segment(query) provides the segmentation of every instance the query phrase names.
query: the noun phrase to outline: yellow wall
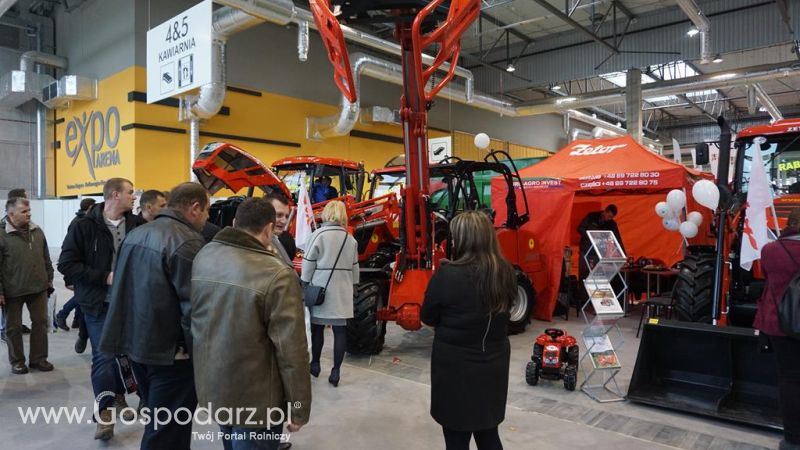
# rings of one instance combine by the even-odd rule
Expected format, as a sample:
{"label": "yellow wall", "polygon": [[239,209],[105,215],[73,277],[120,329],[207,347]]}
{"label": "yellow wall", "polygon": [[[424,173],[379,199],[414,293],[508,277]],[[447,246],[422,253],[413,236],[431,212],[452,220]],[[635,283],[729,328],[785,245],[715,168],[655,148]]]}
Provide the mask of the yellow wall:
{"label": "yellow wall", "polygon": [[[482,160],[487,151],[476,148],[474,142],[474,134],[457,131],[453,131],[453,155],[468,160]],[[489,148],[493,150],[504,150],[508,152],[512,158],[547,157],[552,154],[544,149],[522,145],[496,139],[490,139],[490,144]]]}
{"label": "yellow wall", "polygon": [[[136,170],[135,157],[136,142],[134,133],[121,130],[122,125],[133,121],[134,115],[133,103],[127,102],[127,91],[123,86],[133,86],[133,71],[122,71],[99,82],[98,88],[99,96],[98,100],[90,102],[74,102],[69,109],[56,111],[56,140],[58,147],[55,152],[56,170],[56,195],[62,196],[95,193],[101,192],[106,180],[113,177],[122,177],[134,179]],[[97,153],[119,150],[119,165],[95,168],[93,178],[88,165],[87,154],[92,155],[92,132],[81,133],[81,129],[88,123],[94,125],[94,140],[100,145],[100,120],[91,121],[92,113],[99,112],[105,117],[110,107],[116,107],[119,112],[119,123],[111,123],[112,138],[118,133],[119,139],[115,148],[109,148],[105,140]],[[80,149],[82,134],[85,134],[86,148]],[[67,147],[72,151],[78,150],[77,157],[70,157]],[[67,139],[66,135],[69,130],[74,139]],[[62,118],[64,122],[58,123]]]}
{"label": "yellow wall", "polygon": [[[183,134],[135,128],[120,132],[119,148],[122,164],[97,171],[95,181],[90,177],[82,155],[73,166],[64,149],[66,123],[57,125],[56,133],[62,147],[57,150],[56,195],[61,196],[98,193],[105,179],[115,176],[130,178],[138,189],[169,189],[189,178],[188,125],[178,121],[178,108],[140,102],[128,102],[128,91],[146,92],[146,70],[142,67],[131,67],[101,81],[99,85],[99,99],[92,102],[75,102],[71,109],[58,112],[58,117],[70,118],[85,111],[105,110],[110,106],[116,106],[120,112],[121,125],[134,123],[186,130]],[[261,97],[228,91],[224,105],[230,108],[230,116],[217,115],[201,125],[201,131],[273,140],[300,143],[300,147],[255,143],[230,139],[226,141],[238,146],[262,160],[267,165],[280,158],[301,155],[316,155],[363,161],[368,170],[383,167],[388,160],[404,151],[402,144],[357,137],[346,136],[317,142],[305,140],[305,118],[309,116],[322,116],[336,114],[338,107],[264,92]],[[386,136],[403,137],[400,126],[385,124],[366,125],[359,123],[355,129]],[[200,141],[201,146],[221,139],[201,136]],[[445,137],[448,133],[430,130],[430,137]],[[73,186],[79,182],[92,182],[82,187]]]}

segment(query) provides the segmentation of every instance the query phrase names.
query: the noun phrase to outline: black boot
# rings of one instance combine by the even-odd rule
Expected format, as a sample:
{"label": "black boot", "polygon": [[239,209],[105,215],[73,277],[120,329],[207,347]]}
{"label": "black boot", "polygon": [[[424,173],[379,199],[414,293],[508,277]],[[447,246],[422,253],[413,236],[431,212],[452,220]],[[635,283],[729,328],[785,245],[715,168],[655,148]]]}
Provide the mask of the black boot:
{"label": "black boot", "polygon": [[340,379],[340,372],[339,368],[333,368],[329,377],[329,383],[333,385],[334,387],[338,387],[338,386]]}

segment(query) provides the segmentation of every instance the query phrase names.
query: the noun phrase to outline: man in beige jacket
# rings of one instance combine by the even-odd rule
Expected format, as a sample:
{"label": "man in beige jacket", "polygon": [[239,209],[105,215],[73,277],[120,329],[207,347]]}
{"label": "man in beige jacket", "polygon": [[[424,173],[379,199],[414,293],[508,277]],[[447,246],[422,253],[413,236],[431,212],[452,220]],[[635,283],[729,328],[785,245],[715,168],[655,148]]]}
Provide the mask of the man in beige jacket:
{"label": "man in beige jacket", "polygon": [[255,440],[252,447],[278,449],[284,421],[290,432],[297,432],[310,418],[311,390],[301,294],[296,275],[275,253],[269,250],[275,221],[275,210],[267,199],[250,197],[237,208],[233,227],[225,228],[197,254],[192,271],[192,333],[194,342],[195,382],[200,408],[209,408],[212,416],[219,423],[227,447],[232,441]]}

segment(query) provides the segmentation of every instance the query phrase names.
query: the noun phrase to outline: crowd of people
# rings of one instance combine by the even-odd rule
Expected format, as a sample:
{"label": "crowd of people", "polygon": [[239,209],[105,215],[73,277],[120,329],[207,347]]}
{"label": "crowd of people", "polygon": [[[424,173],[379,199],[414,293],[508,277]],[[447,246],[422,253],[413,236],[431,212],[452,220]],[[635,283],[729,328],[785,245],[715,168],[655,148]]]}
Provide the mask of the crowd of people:
{"label": "crowd of people", "polygon": [[[103,186],[103,203],[83,200],[63,242],[56,267],[75,296],[54,317],[54,325],[66,330],[69,313],[74,310],[73,328],[81,329],[74,350],[83,353],[88,341],[92,348],[91,381],[97,406],[95,440],[112,440],[117,410],[135,414],[125,401],[125,393],[138,392],[140,411],[194,412],[199,404],[212,406],[209,412],[225,435],[225,449],[286,449],[292,444],[280,441],[284,428],[296,433],[310,420],[311,377],[320,375],[325,326],[333,328],[333,364],[327,381],[337,388],[346,347],[346,323],[353,315],[354,285],[359,282],[358,245],[348,230],[345,205],[336,199],[327,203],[322,213],[323,224],[310,236],[299,277],[293,266],[294,242],[287,232],[290,202],[279,194],[244,200],[237,208],[232,226],[221,229],[208,221],[211,204],[207,191],[197,183],[182,183],[168,192],[145,191],[140,198],[140,215],[133,214],[136,193],[130,180],[114,177]],[[515,269],[502,255],[490,218],[481,211],[465,211],[450,222],[451,256],[433,275],[426,291],[420,319],[435,330],[431,363],[431,416],[441,425],[447,450],[467,450],[473,437],[480,450],[502,450],[498,427],[505,417],[511,347],[507,337],[508,311],[517,293]],[[19,191],[5,203],[6,216],[0,224],[0,301],[12,373],[54,370],[47,358],[47,297],[53,290],[54,271],[44,233],[31,219],[30,201]],[[790,400],[798,396],[798,342],[784,335],[777,325],[777,300],[800,266],[800,212],[794,212],[782,239],[765,247],[763,267],[768,279],[755,325],[766,336],[777,355],[786,440],[781,448],[797,448],[799,410]],[[144,425],[141,449],[190,449],[192,421],[150,421]],[[613,219],[617,211],[612,205],[586,219],[579,230],[610,229],[619,237]],[[303,288],[309,285],[325,287],[323,303],[304,309]],[[31,320],[29,354],[26,362],[22,336],[22,308],[27,306]]]}

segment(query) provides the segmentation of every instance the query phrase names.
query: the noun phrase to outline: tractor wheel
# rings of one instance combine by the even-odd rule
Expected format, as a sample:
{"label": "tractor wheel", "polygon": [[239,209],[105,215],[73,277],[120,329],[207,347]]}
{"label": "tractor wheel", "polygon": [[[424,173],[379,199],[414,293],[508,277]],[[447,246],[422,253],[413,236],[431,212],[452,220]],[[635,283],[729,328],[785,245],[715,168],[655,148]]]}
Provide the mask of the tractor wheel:
{"label": "tractor wheel", "polygon": [[540,373],[539,363],[532,361],[527,363],[526,367],[525,378],[528,385],[535,386],[538,384]]}
{"label": "tractor wheel", "polygon": [[355,286],[354,311],[354,317],[347,322],[347,351],[352,354],[374,355],[380,353],[383,347],[386,330],[386,322],[377,320],[376,311],[386,306],[386,298],[382,284],[379,280],[367,280]]}
{"label": "tractor wheel", "polygon": [[674,307],[677,320],[692,322],[711,323],[712,297],[715,262],[715,256],[711,247],[689,247],[690,254],[680,264],[681,269],[673,289]]}
{"label": "tractor wheel", "polygon": [[567,363],[571,366],[577,367],[579,362],[579,347],[576,345],[569,348],[567,352]]}
{"label": "tractor wheel", "polygon": [[517,295],[513,302],[509,311],[508,335],[512,335],[524,332],[527,326],[531,321],[535,300],[535,294],[533,286],[527,276],[522,271],[517,271]]}
{"label": "tractor wheel", "polygon": [[577,381],[577,366],[569,365],[565,370],[563,381],[564,383],[564,388],[569,391],[573,391],[576,389]]}

